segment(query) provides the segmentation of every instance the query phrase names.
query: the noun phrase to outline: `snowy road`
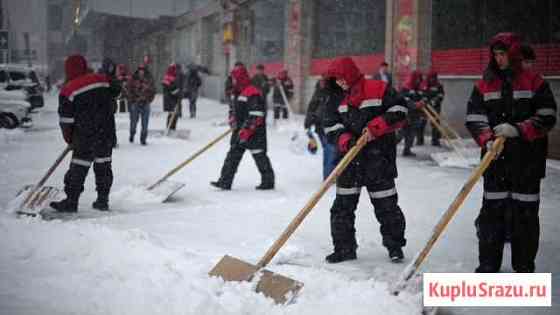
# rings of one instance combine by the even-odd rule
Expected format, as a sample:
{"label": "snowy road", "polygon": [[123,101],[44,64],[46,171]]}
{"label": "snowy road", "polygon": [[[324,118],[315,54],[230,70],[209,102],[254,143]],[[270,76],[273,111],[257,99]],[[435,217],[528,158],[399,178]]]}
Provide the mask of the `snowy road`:
{"label": "snowy road", "polygon": [[[46,222],[33,219],[16,219],[4,213],[0,214],[0,314],[390,314],[418,314],[420,296],[406,293],[395,299],[386,292],[387,283],[394,281],[404,266],[389,263],[368,198],[363,194],[357,214],[358,260],[333,266],[324,264],[322,259],[331,251],[329,208],[335,194],[331,189],[271,264],[270,269],[304,282],[305,287],[295,304],[277,307],[269,300],[253,292],[250,284],[224,284],[221,280],[208,278],[206,274],[222,255],[229,254],[255,263],[320,184],[321,163],[320,156],[294,154],[289,148],[290,137],[300,122],[269,129],[269,148],[271,160],[277,176],[277,190],[268,192],[255,192],[259,177],[252,158],[246,153],[232,191],[224,192],[211,188],[207,183],[216,179],[228,148],[227,141],[220,143],[173,178],[186,183],[186,187],[176,194],[171,203],[159,204],[141,192],[137,185],[150,183],[225,130],[215,124],[225,120],[226,107],[208,100],[201,100],[198,120],[181,119],[178,127],[192,130],[190,141],[150,137],[148,147],[128,143],[127,116],[119,113],[117,120],[120,146],[113,154],[115,181],[111,201],[112,213],[104,218],[89,208],[95,197],[93,175],[91,171],[80,206],[83,219],[65,222],[58,221]],[[441,212],[447,208],[469,174],[467,169],[438,167],[428,159],[400,159],[397,185],[401,205],[407,220],[406,264],[425,242]],[[56,102],[51,96],[45,110],[36,117],[34,129],[30,132],[0,130],[0,208],[6,204],[24,184],[37,180],[64,147],[57,125]],[[541,207],[541,244],[537,261],[537,272],[553,272],[553,308],[497,309],[443,309],[441,314],[560,314],[560,168],[549,168],[543,187]],[[480,206],[481,189],[478,185],[431,254],[423,270],[433,272],[472,272],[477,265],[477,248],[473,222]],[[164,128],[159,98],[153,109],[151,129]],[[48,183],[61,186],[67,160]],[[503,271],[511,271],[509,255],[505,255]],[[430,148],[421,148],[419,152],[427,153]]]}

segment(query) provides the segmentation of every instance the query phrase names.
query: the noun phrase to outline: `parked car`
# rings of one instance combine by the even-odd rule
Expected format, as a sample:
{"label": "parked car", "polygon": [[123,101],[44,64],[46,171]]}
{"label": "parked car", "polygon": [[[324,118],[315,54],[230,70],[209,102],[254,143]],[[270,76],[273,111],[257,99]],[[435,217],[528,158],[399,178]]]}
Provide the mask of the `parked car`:
{"label": "parked car", "polygon": [[28,96],[25,91],[20,89],[10,90],[0,89],[0,128],[12,129],[18,127],[22,127],[27,128],[32,126],[32,121],[30,117],[31,105],[28,101]]}
{"label": "parked car", "polygon": [[0,65],[0,88],[7,90],[24,90],[27,95],[27,101],[31,104],[31,109],[43,107],[44,105],[43,89],[36,73],[32,67],[23,66],[21,65],[6,64],[4,65]]}

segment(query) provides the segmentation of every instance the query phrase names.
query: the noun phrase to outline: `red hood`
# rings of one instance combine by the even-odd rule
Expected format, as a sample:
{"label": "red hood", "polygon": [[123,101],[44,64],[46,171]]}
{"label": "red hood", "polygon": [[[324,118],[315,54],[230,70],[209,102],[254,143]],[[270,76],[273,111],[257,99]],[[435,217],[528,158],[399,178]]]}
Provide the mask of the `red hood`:
{"label": "red hood", "polygon": [[244,66],[237,66],[232,70],[231,75],[234,80],[234,90],[238,93],[239,93],[245,88],[250,85],[251,81],[250,80],[249,74],[247,70]]}
{"label": "red hood", "polygon": [[332,77],[338,80],[341,79],[345,81],[350,88],[363,78],[363,75],[358,68],[352,59],[348,57],[343,57],[339,58],[332,62],[327,71],[327,76]]}
{"label": "red hood", "polygon": [[168,85],[172,84],[176,79],[177,73],[177,65],[175,64],[171,64],[167,69],[166,74],[165,72],[164,78],[162,82],[163,84]]}
{"label": "red hood", "polygon": [[279,72],[277,76],[277,79],[282,80],[286,80],[288,78],[288,74],[286,70],[283,70]]}
{"label": "red hood", "polygon": [[76,78],[85,74],[88,72],[88,68],[86,60],[83,56],[79,55],[71,55],[66,59],[65,64],[65,73],[67,82],[76,79]]}
{"label": "red hood", "polygon": [[408,77],[404,85],[404,88],[415,90],[419,88],[421,83],[422,83],[422,73],[418,70],[414,70]]}
{"label": "red hood", "polygon": [[493,54],[493,47],[501,43],[503,45],[507,48],[508,57],[510,62],[511,68],[515,71],[520,71],[521,69],[522,54],[521,53],[521,38],[517,34],[509,32],[505,32],[503,33],[499,33],[492,38],[490,42],[489,52],[490,60],[488,67],[493,70],[497,70],[499,69],[494,59]]}
{"label": "red hood", "polygon": [[429,72],[426,77],[425,84],[428,87],[436,86],[439,85],[438,73],[437,72],[432,70],[432,71]]}

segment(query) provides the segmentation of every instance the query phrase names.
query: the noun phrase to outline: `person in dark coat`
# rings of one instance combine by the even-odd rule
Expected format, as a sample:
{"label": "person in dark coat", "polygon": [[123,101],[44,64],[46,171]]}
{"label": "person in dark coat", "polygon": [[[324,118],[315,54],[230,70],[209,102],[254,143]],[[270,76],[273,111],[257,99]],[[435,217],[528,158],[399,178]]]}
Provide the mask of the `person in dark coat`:
{"label": "person in dark coat", "polygon": [[392,87],[392,80],[393,82],[392,74],[388,71],[388,67],[389,65],[384,60],[380,65],[378,71],[371,77],[375,80],[380,80],[386,82],[388,86]]}
{"label": "person in dark coat", "polygon": [[261,175],[261,184],[255,188],[258,190],[267,190],[274,189],[275,179],[273,170],[267,152],[267,140],[266,129],[265,110],[260,90],[251,84],[247,69],[243,66],[237,66],[231,73],[233,84],[231,105],[229,113],[229,123],[233,131],[230,143],[231,147],[227,155],[222,168],[220,177],[217,181],[211,182],[211,185],[224,190],[230,190],[240,162],[246,149],[251,153]]}
{"label": "person in dark coat", "polygon": [[501,270],[506,225],[505,212],[511,208],[511,241],[512,267],[515,272],[534,272],[540,233],[538,213],[539,209],[541,180],[545,177],[548,142],[547,134],[554,126],[557,118],[557,105],[549,85],[539,74],[522,68],[519,36],[512,33],[500,33],[492,38],[489,46],[490,61],[482,79],[476,82],[467,106],[466,126],[481,149],[481,154],[485,154],[496,137],[505,137],[506,141],[502,153],[492,163],[484,174],[484,191],[481,210],[475,222],[479,253],[479,265],[475,272],[484,272],[495,273]]}
{"label": "person in dark coat", "polygon": [[261,92],[262,94],[265,107],[268,111],[267,97],[269,93],[270,89],[270,80],[264,71],[265,71],[264,65],[260,64],[256,67],[257,72],[256,73],[252,78],[251,80],[253,85],[258,88]]}
{"label": "person in dark coat", "polygon": [[[444,90],[443,86],[438,79],[438,74],[434,71],[430,71],[427,75],[425,80],[422,85],[422,89],[429,105],[439,114],[442,110],[442,105],[444,97]],[[439,131],[436,126],[431,123],[431,134],[432,132],[431,144],[434,146],[440,146],[441,135]],[[418,142],[423,143],[425,123],[421,128],[418,133]]]}
{"label": "person in dark coat", "polygon": [[60,212],[77,212],[79,198],[84,189],[84,182],[92,162],[95,175],[95,180],[97,192],[97,200],[92,204],[93,208],[105,211],[109,209],[108,203],[109,195],[113,180],[113,175],[111,166],[114,129],[114,113],[113,102],[119,91],[111,83],[110,78],[105,75],[93,73],[88,73],[88,67],[85,58],[80,55],[72,55],[65,60],[65,68],[66,82],[60,92],[58,109],[60,126],[64,140],[73,150],[70,167],[64,178],[66,199],[50,203],[51,207]]}
{"label": "person in dark coat", "polygon": [[[114,97],[112,105],[113,107],[113,113],[115,114],[117,110],[118,105],[117,104],[117,99],[120,94],[122,88],[121,83],[117,78],[116,73],[116,66],[114,62],[109,58],[105,57],[102,62],[102,66],[98,71],[98,73],[103,74],[110,78],[110,82],[113,89],[119,93]],[[116,148],[118,144],[118,141],[116,133],[116,127],[115,118],[113,114],[113,127],[111,128],[115,130],[113,137],[113,148]]]}
{"label": "person in dark coat", "polygon": [[141,130],[140,139],[141,145],[147,145],[148,128],[151,108],[151,103],[153,102],[155,95],[155,85],[153,77],[143,64],[141,64],[132,76],[127,84],[127,94],[130,116],[130,131],[129,142],[133,144],[139,118],[140,119],[142,128]]}
{"label": "person in dark coat", "polygon": [[379,80],[366,80],[351,58],[337,58],[330,66],[327,75],[334,78],[339,86],[345,91],[344,98],[337,106],[327,108],[325,123],[326,134],[330,141],[336,145],[339,158],[343,157],[364,133],[368,133],[368,143],[354,159],[337,179],[335,200],[331,208],[331,234],[334,246],[334,252],[326,257],[327,262],[336,263],[356,258],[356,250],[358,246],[355,236],[355,214],[362,186],[366,187],[377,218],[379,222],[383,245],[387,248],[390,260],[397,263],[404,258],[402,247],[406,245],[405,232],[405,218],[398,204],[398,196],[394,180],[397,176],[395,131],[404,125],[408,111],[406,101],[384,82]]}
{"label": "person in dark coat", "polygon": [[[288,114],[289,112],[288,107],[289,105],[285,102],[291,102],[294,92],[294,85],[292,79],[288,75],[287,70],[283,70],[278,73],[277,78],[273,82],[273,99],[274,119],[277,120],[281,118],[288,119]],[[282,87],[286,97],[285,101],[280,88]]]}
{"label": "person in dark coat", "polygon": [[200,66],[194,64],[190,64],[187,68],[185,76],[184,91],[184,96],[189,100],[189,104],[190,118],[196,118],[197,106],[197,101],[199,94],[199,90],[202,85],[202,80],[199,73],[201,70],[208,73],[208,70]]}
{"label": "person in dark coat", "polygon": [[177,64],[171,64],[167,69],[167,70],[162,81],[163,93],[163,107],[164,111],[168,112],[167,121],[167,125],[170,130],[175,130],[177,122],[179,115],[180,107],[180,103],[182,96],[182,86],[178,85],[182,82],[179,82],[178,77]]}
{"label": "person in dark coat", "polygon": [[127,90],[128,90],[127,84],[131,77],[129,70],[127,66],[123,64],[118,64],[116,68],[116,76],[120,83],[121,87],[121,92],[117,98],[118,110],[121,113],[128,111],[126,101]]}
{"label": "person in dark coat", "polygon": [[[421,87],[422,79],[422,73],[416,69],[409,76],[400,92],[401,96],[406,100],[409,111],[407,118],[407,125],[401,130],[404,137],[405,143],[402,156],[416,156],[411,150],[414,143],[414,140],[418,135],[420,131],[426,123],[426,118],[421,111],[421,108],[425,106],[427,99]],[[423,143],[418,141],[417,145],[423,145]],[[418,139],[423,142],[423,137]]]}
{"label": "person in dark coat", "polygon": [[323,179],[326,179],[336,166],[336,146],[328,141],[325,132],[324,124],[325,114],[328,106],[333,107],[338,106],[344,95],[342,89],[338,86],[333,78],[329,78],[323,75],[317,83],[312,97],[309,103],[304,123],[304,128],[310,132],[310,130],[313,126],[320,140],[323,151]]}

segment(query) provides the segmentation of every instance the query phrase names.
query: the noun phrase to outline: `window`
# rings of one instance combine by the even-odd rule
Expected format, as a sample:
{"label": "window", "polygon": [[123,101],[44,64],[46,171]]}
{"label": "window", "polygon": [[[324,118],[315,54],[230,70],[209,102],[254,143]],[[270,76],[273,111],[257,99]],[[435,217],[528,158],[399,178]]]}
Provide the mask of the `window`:
{"label": "window", "polygon": [[319,1],[315,1],[315,12],[316,16],[314,28],[314,43],[313,58],[329,58],[344,55],[364,55],[376,53],[384,53],[385,43],[385,13],[386,7],[385,0],[323,0]]}

